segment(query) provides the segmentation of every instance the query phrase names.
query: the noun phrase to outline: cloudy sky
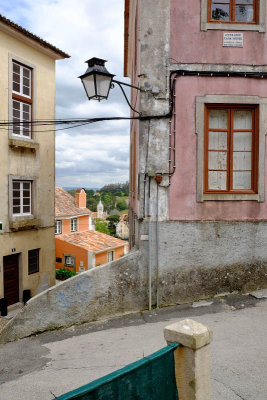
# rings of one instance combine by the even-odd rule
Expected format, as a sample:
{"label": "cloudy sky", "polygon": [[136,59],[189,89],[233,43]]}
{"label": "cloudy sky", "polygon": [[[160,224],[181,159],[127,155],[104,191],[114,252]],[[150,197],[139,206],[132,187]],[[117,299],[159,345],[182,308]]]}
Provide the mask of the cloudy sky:
{"label": "cloudy sky", "polygon": [[[129,116],[129,109],[118,89],[112,90],[108,101],[96,102],[88,101],[78,76],[85,72],[86,68],[84,61],[94,56],[108,60],[107,67],[110,72],[116,75],[117,80],[129,81],[123,77],[123,26],[124,0],[4,0],[0,0],[0,13],[58,47],[70,55],[70,59],[57,61],[56,118],[82,118],[120,116]],[[129,121],[114,121],[109,123],[103,122],[84,127],[57,132],[56,149],[56,185],[67,187],[74,187],[78,186],[96,188],[108,183],[125,182],[128,178],[129,152]]]}

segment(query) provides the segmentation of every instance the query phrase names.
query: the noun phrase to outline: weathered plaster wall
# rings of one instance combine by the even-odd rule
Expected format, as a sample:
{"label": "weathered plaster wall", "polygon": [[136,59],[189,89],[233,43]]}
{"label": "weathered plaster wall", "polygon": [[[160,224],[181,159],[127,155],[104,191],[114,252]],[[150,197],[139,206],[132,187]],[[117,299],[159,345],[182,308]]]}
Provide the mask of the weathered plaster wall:
{"label": "weathered plaster wall", "polygon": [[[140,94],[140,110],[143,115],[163,115],[169,113],[168,88],[168,78],[166,70],[169,64],[170,11],[170,0],[152,1],[154,0],[141,0],[140,5],[139,31],[140,47],[140,83],[142,90]],[[144,198],[148,191],[148,180],[147,176],[155,176],[156,172],[164,174],[162,185],[168,185],[169,159],[169,122],[167,118],[141,122],[139,126],[139,199],[139,204],[138,215],[141,219],[145,216],[144,203]],[[160,219],[168,219],[168,194],[167,190],[159,190],[159,205],[161,209]],[[150,186],[151,204],[155,203],[155,195],[156,186]],[[152,215],[155,216],[154,209],[152,209]]]}
{"label": "weathered plaster wall", "polygon": [[187,63],[213,63],[257,65],[262,65],[267,63],[267,49],[266,34],[257,32],[247,31],[242,31],[244,35],[244,48],[226,47],[222,47],[223,34],[223,30],[215,30],[201,31],[201,1],[191,0],[171,0],[171,46],[170,55],[172,62]]}
{"label": "weathered plaster wall", "polygon": [[[176,160],[177,167],[176,171],[171,180],[169,203],[170,205],[170,220],[240,220],[253,219],[258,220],[267,218],[267,202],[247,201],[205,201],[202,203],[197,203],[197,161],[196,108],[196,96],[202,96],[208,94],[219,95],[223,94],[246,95],[255,95],[261,97],[266,97],[267,89],[267,82],[254,79],[238,78],[219,78],[181,77],[177,79],[176,90]],[[267,172],[264,163],[260,167],[265,169],[265,177]],[[265,135],[267,131],[266,126],[262,127]],[[266,184],[265,186],[265,199],[266,197]],[[260,112],[266,112],[263,108]]]}
{"label": "weathered plaster wall", "polygon": [[[9,146],[10,132],[2,130],[0,136],[0,146],[1,162],[0,181],[1,188],[0,199],[0,220],[3,224],[3,229],[0,233],[0,297],[4,297],[3,288],[3,256],[12,254],[11,248],[16,248],[16,253],[20,253],[19,273],[20,277],[20,297],[22,301],[22,291],[29,288],[34,295],[41,289],[45,289],[55,283],[54,271],[55,253],[54,238],[54,179],[55,151],[54,132],[39,132],[48,129],[39,127],[33,134],[33,140],[36,144],[37,150],[14,149]],[[38,119],[53,119],[55,107],[55,60],[42,52],[1,31],[0,36],[0,93],[0,120],[6,120],[11,119],[11,106],[12,74],[11,65],[13,59],[33,67],[33,118]],[[9,191],[11,182],[11,176],[33,179],[34,183],[33,198],[33,218],[39,220],[37,229],[30,231],[11,233],[9,221],[16,218],[21,220],[21,217],[12,217],[11,212]],[[40,269],[39,273],[28,275],[28,250],[40,248]]]}
{"label": "weathered plaster wall", "polygon": [[[139,29],[140,7],[140,0],[130,0],[130,14],[128,38],[128,53],[127,72],[127,76],[131,78],[131,84],[139,88],[140,80],[138,76],[140,73],[140,44]],[[131,123],[130,142],[130,185],[129,189],[130,205],[136,214],[138,213],[138,179],[139,157],[138,145],[139,141],[139,121],[133,119]],[[132,88],[131,93],[131,102],[135,107],[138,111],[140,107],[140,94],[138,90]],[[134,112],[133,115],[137,115]]]}
{"label": "weathered plaster wall", "polygon": [[4,328],[0,334],[0,343],[11,341],[45,330],[68,326],[89,321],[93,321],[119,313],[130,311],[139,310],[145,308],[147,303],[146,288],[146,273],[144,272],[143,263],[139,252],[134,252],[116,261],[90,270],[72,278],[53,287],[31,299],[18,315]]}
{"label": "weathered plaster wall", "polygon": [[[15,248],[17,253],[19,254],[19,270],[20,290],[19,297],[22,302],[23,289],[30,289],[32,297],[33,296],[42,291],[55,284],[55,252],[54,227],[50,228],[46,228],[0,235],[0,271],[3,272],[3,261],[2,254],[12,254],[12,248]],[[40,249],[39,258],[39,272],[29,275],[28,274],[28,250],[36,249]],[[4,297],[3,284],[3,274],[0,272],[0,298]]]}
{"label": "weathered plaster wall", "polygon": [[[8,222],[9,211],[8,200],[8,175],[11,174],[18,176],[30,176],[38,178],[38,189],[36,194],[38,206],[35,210],[38,219],[41,219],[41,226],[49,226],[53,225],[54,213],[54,166],[55,162],[54,141],[54,132],[39,133],[35,132],[35,141],[41,145],[35,154],[11,150],[8,145],[8,132],[2,131],[0,142],[2,165],[0,177],[0,183],[2,188],[1,197],[0,221],[4,222],[4,230],[6,233],[9,229]],[[11,90],[10,83],[10,57],[21,60],[35,67],[33,79],[34,88],[33,109],[35,119],[53,119],[55,106],[55,60],[18,40],[2,32],[0,35],[0,71],[1,77],[0,120],[7,120],[9,117],[9,95]],[[39,167],[45,165],[44,169]]]}
{"label": "weathered plaster wall", "polygon": [[[267,283],[267,251],[266,247],[267,235],[267,222],[214,222],[201,221],[197,222],[160,222],[159,227],[159,283],[158,288],[160,305],[167,305],[192,301],[224,292],[230,292],[237,290],[246,293],[251,290],[266,287]],[[152,304],[156,304],[156,228],[153,222],[152,227],[152,243],[153,293]],[[148,242],[141,242],[141,250],[146,258]],[[144,222],[141,228],[142,233],[147,233],[147,227]]]}

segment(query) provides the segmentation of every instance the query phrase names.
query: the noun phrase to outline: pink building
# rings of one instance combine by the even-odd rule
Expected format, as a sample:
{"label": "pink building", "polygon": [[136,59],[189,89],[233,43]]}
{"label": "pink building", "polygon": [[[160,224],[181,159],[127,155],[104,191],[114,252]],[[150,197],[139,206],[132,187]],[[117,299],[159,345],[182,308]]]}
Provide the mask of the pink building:
{"label": "pink building", "polygon": [[130,77],[133,85],[141,87],[141,91],[132,90],[132,103],[146,118],[132,121],[131,138],[131,168],[130,172],[131,208],[130,219],[131,223],[130,240],[132,248],[140,249],[152,283],[152,303],[180,302],[235,290],[246,291],[267,286],[267,253],[266,150],[265,137],[267,130],[267,71],[266,0],[249,0],[245,1],[229,0],[125,0],[125,76]]}

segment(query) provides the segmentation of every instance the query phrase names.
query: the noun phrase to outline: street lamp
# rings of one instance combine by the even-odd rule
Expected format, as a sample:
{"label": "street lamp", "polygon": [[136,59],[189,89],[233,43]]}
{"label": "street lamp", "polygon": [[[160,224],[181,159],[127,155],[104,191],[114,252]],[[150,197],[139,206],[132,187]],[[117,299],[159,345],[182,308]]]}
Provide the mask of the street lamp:
{"label": "street lamp", "polygon": [[110,89],[112,80],[115,75],[109,73],[106,68],[105,65],[106,60],[101,59],[94,57],[85,62],[88,62],[88,67],[85,73],[79,77],[82,82],[88,98],[90,101],[91,99],[101,101],[99,100],[107,99],[109,94]]}
{"label": "street lamp", "polygon": [[100,101],[108,98],[109,93],[110,89],[113,89],[115,83],[118,84],[129,106],[132,110],[140,115],[140,113],[132,107],[127,97],[122,85],[130,87],[139,90],[141,88],[122,82],[113,79],[115,75],[108,72],[105,66],[106,60],[94,57],[86,61],[88,67],[85,73],[79,77],[81,80],[89,100],[96,100]]}

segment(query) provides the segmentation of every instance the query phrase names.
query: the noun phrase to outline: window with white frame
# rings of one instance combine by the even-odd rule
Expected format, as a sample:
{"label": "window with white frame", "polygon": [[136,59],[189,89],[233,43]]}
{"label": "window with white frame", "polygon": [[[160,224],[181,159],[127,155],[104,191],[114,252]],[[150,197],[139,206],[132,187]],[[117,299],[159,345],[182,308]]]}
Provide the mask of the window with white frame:
{"label": "window with white frame", "polygon": [[12,183],[12,214],[15,215],[31,215],[32,213],[32,181],[26,180],[13,180]]}
{"label": "window with white frame", "polygon": [[71,232],[73,232],[77,231],[78,227],[78,219],[76,218],[72,218],[71,221]]}
{"label": "window with white frame", "polygon": [[75,259],[74,257],[70,255],[66,255],[64,258],[65,264],[65,266],[72,267],[75,265]]}
{"label": "window with white frame", "polygon": [[56,220],[55,225],[55,234],[61,234],[62,232],[62,221],[60,220]]}
{"label": "window with white frame", "polygon": [[107,255],[108,261],[109,262],[110,262],[114,260],[114,251],[110,251],[110,253],[109,251]]}
{"label": "window with white frame", "polygon": [[30,123],[32,119],[32,69],[29,68],[13,60],[12,65],[12,108],[13,130],[13,135],[22,137],[27,139],[31,139],[31,127]]}

